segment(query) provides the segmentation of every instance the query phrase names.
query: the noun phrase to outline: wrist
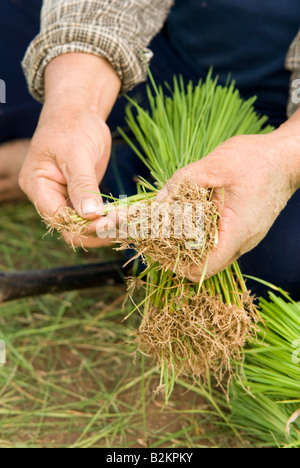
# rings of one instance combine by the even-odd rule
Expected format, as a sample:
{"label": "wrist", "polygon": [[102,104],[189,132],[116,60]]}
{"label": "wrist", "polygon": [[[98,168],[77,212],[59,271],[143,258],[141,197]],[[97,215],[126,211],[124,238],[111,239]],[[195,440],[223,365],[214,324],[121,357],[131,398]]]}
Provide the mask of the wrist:
{"label": "wrist", "polygon": [[57,108],[65,107],[90,109],[91,111],[97,113],[104,120],[106,120],[118,96],[121,86],[121,82],[116,73],[106,59],[91,54],[81,53],[71,53],[59,56],[52,60],[46,68],[45,75],[45,106]]}

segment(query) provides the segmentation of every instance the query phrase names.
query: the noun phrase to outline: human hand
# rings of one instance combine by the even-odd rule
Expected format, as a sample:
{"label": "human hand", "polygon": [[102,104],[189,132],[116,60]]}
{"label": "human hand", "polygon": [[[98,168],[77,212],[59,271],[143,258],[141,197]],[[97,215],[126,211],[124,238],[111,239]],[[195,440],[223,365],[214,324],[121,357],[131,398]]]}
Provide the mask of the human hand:
{"label": "human hand", "polygon": [[[210,253],[207,266],[206,277],[212,276],[225,268],[242,255],[252,249],[262,240],[289,199],[299,186],[299,177],[296,178],[294,150],[299,152],[296,148],[296,142],[286,144],[288,140],[283,129],[278,130],[266,135],[237,136],[230,139],[219,146],[206,157],[177,171],[169,182],[162,190],[158,196],[161,201],[177,180],[184,178],[192,181],[205,188],[214,187],[214,193],[213,197],[217,205],[220,215],[218,226],[219,231],[218,244],[215,250]],[[199,281],[202,273],[196,266],[187,276],[194,281]]]}
{"label": "human hand", "polygon": [[[105,218],[98,220],[102,213],[102,200],[98,188],[108,164],[111,148],[111,136],[105,121],[117,96],[120,85],[118,77],[105,60],[88,54],[66,54],[53,60],[46,69],[46,98],[37,129],[34,135],[25,161],[21,171],[19,182],[21,187],[43,217],[50,218],[62,207],[71,206],[82,217],[91,221],[84,236],[77,239],[72,238],[72,245],[82,245],[86,247],[96,247],[112,243],[110,239],[100,239],[95,236],[97,225],[102,222],[104,228],[106,222]],[[68,234],[64,234],[65,240],[70,243],[71,239]]]}
{"label": "human hand", "polygon": [[[83,239],[72,239],[74,245],[83,245],[87,247],[95,247],[105,244],[104,240],[99,241],[94,236],[97,221],[102,213],[102,199],[100,195],[98,186],[105,172],[110,154],[111,139],[109,130],[104,121],[96,114],[92,112],[70,106],[60,109],[48,109],[44,107],[40,122],[31,143],[27,157],[21,171],[19,183],[22,189],[34,204],[41,215],[45,218],[49,218],[63,206],[72,206],[80,216],[91,221]],[[67,242],[71,239],[65,233],[64,237]]]}

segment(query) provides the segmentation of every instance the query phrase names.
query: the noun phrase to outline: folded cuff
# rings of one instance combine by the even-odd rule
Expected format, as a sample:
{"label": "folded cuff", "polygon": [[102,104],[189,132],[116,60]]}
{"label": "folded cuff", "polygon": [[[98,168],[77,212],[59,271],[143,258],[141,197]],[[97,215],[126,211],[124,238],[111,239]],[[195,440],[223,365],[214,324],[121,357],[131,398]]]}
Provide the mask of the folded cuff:
{"label": "folded cuff", "polygon": [[51,28],[39,35],[32,41],[27,50],[22,63],[23,70],[28,84],[29,90],[33,97],[42,103],[44,100],[44,77],[45,69],[49,62],[59,55],[70,53],[89,53],[97,56],[106,58],[120,78],[122,84],[121,93],[127,92],[139,83],[146,80],[147,74],[146,62],[149,62],[152,56],[152,52],[148,49],[136,43],[132,43],[127,39],[114,35],[109,30],[91,25],[88,27],[74,24],[71,32],[69,24],[62,24]]}

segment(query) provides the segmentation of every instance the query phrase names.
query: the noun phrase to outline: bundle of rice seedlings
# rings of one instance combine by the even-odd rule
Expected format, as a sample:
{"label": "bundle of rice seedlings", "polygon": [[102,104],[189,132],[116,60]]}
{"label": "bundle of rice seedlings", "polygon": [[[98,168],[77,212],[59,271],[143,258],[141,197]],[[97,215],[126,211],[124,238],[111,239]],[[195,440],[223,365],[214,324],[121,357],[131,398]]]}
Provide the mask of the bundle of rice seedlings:
{"label": "bundle of rice seedlings", "polygon": [[[255,97],[246,101],[242,99],[233,82],[226,86],[220,86],[217,79],[213,79],[210,71],[205,81],[194,86],[191,81],[186,87],[181,77],[174,77],[173,87],[157,87],[150,73],[152,88],[148,87],[148,96],[150,111],[146,111],[133,100],[129,99],[126,121],[135,138],[136,143],[120,128],[120,133],[148,168],[153,179],[152,183],[140,179],[137,188],[138,194],[127,200],[130,207],[124,224],[128,230],[126,239],[122,236],[120,249],[133,247],[142,258],[147,267],[140,276],[139,283],[143,282],[145,290],[145,299],[135,307],[143,316],[141,325],[136,337],[140,351],[153,357],[161,368],[162,374],[161,383],[171,390],[175,379],[179,374],[191,375],[195,378],[205,374],[208,368],[214,373],[220,382],[230,367],[231,358],[241,359],[243,346],[248,338],[255,333],[255,324],[257,313],[237,263],[211,278],[205,279],[207,260],[212,249],[216,248],[218,241],[218,220],[220,215],[213,200],[213,188],[202,188],[184,179],[173,187],[169,197],[163,203],[165,210],[154,199],[157,191],[161,189],[177,170],[204,157],[225,140],[235,135],[267,133],[272,127],[264,127],[268,117],[261,117],[254,110]],[[199,284],[189,283],[183,275],[196,265],[203,269],[203,273]],[[176,231],[179,212],[188,229],[179,235]],[[54,224],[48,220],[49,226],[58,228]]]}
{"label": "bundle of rice seedlings", "polygon": [[245,352],[245,359],[239,377],[232,382],[230,405],[231,409],[231,421],[243,436],[250,437],[258,444],[270,447],[288,446],[293,447],[300,447],[300,303],[295,303],[285,294],[285,299],[270,292],[270,300],[260,299],[260,310],[264,323],[259,322],[257,339],[250,343]]}
{"label": "bundle of rice seedlings", "polygon": [[[182,221],[192,223],[192,232],[197,234],[195,239],[175,236],[172,231],[177,211],[173,209],[173,217],[166,217],[163,209],[155,219],[155,239],[143,226],[143,219],[152,220],[159,207],[146,201],[142,218],[129,215],[129,221],[139,225],[141,235],[124,242],[123,247],[133,246],[143,258],[147,268],[140,278],[146,282],[146,299],[143,303],[142,323],[136,337],[140,350],[155,359],[162,371],[162,383],[167,386],[180,374],[191,375],[196,378],[205,374],[208,369],[215,374],[219,383],[230,368],[232,358],[241,359],[243,346],[250,337],[255,334],[255,323],[258,317],[237,262],[212,278],[204,279],[209,254],[218,243],[217,226],[219,214],[213,200],[213,188],[204,189],[183,180],[173,187],[166,202],[177,206],[182,214],[185,204],[192,205],[192,211]],[[173,89],[167,85],[165,89],[157,87],[150,74],[154,95],[148,86],[149,111],[144,110],[132,99],[127,109],[127,123],[135,138],[135,143],[122,129],[118,129],[123,137],[149,169],[157,190],[161,189],[177,170],[204,157],[220,144],[229,138],[241,134],[254,134],[270,132],[271,127],[264,127],[268,117],[261,117],[254,110],[255,97],[246,101],[242,99],[233,82],[223,87],[209,74],[205,82],[201,81],[195,86],[190,82],[186,87],[181,77],[174,77]],[[191,284],[181,276],[197,264],[204,271],[199,284]],[[202,215],[197,217],[193,206],[200,206]],[[168,236],[164,236],[166,225],[169,229]]]}
{"label": "bundle of rice seedlings", "polygon": [[[157,189],[161,189],[177,170],[204,157],[220,144],[231,137],[243,134],[268,133],[272,128],[264,126],[268,118],[258,116],[253,107],[256,98],[254,97],[246,101],[241,98],[233,82],[228,86],[218,85],[218,79],[213,79],[210,71],[205,82],[200,81],[195,87],[191,81],[186,87],[182,78],[174,77],[173,89],[167,84],[165,88],[157,87],[149,71],[154,95],[148,85],[148,98],[150,111],[146,111],[133,100],[129,99],[131,106],[127,106],[127,116],[126,121],[136,140],[136,144],[121,128],[120,133],[149,170]],[[217,228],[218,215],[216,207],[212,201],[213,189],[201,189],[201,195],[195,184],[192,188],[190,181],[181,181],[179,186],[174,186],[167,202],[172,203],[177,202],[181,207],[194,203],[202,207],[203,217],[210,222],[202,227],[202,242],[196,242],[194,248],[188,248],[178,241],[178,237],[166,236],[158,234],[158,239],[148,242],[143,239],[140,246],[135,240],[134,245],[141,253],[148,254],[151,259],[157,259],[161,266],[169,269],[172,261],[174,273],[188,272],[192,264],[203,266],[210,251],[217,243]],[[157,231],[164,233],[163,217],[161,217]],[[200,232],[195,222],[193,232]],[[183,222],[188,224],[189,212]]]}

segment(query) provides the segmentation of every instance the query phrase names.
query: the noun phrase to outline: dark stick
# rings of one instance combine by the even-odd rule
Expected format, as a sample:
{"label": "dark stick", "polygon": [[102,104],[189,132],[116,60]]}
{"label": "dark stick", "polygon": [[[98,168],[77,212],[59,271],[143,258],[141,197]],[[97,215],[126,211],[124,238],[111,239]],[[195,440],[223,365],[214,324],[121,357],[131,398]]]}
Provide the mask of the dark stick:
{"label": "dark stick", "polygon": [[67,291],[99,287],[107,285],[125,282],[124,275],[128,273],[129,269],[122,269],[123,262],[109,262],[107,263],[93,264],[70,267],[45,270],[38,270],[19,272],[6,273],[0,272],[0,303],[16,299],[37,295]]}

